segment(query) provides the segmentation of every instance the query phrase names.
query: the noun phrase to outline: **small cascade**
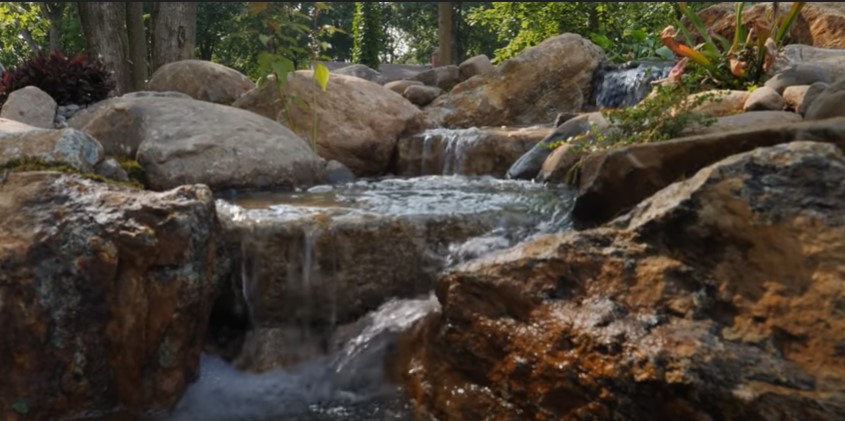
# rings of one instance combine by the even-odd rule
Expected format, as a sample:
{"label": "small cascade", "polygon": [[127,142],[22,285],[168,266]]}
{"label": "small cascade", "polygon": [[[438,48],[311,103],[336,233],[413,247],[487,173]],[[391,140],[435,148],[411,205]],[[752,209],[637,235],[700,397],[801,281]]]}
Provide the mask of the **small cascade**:
{"label": "small cascade", "polygon": [[[479,128],[470,128],[466,129],[432,129],[423,133],[424,143],[421,166],[423,174],[446,175],[460,175],[467,174],[467,165],[472,150],[482,137],[483,133]],[[434,144],[437,143],[436,152]]]}
{"label": "small cascade", "polygon": [[650,93],[652,82],[668,77],[672,62],[644,62],[642,63],[632,63],[618,69],[607,69],[603,73],[595,95],[597,108],[619,108],[632,106],[638,103]]}

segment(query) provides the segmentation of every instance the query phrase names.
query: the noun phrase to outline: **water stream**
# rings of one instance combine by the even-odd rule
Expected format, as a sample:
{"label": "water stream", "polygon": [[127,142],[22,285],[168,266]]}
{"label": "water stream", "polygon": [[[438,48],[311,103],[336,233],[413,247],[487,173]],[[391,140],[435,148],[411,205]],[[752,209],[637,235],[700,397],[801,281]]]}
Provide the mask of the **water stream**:
{"label": "water stream", "polygon": [[[203,356],[201,375],[167,420],[411,420],[411,408],[396,386],[387,381],[385,362],[394,347],[397,336],[439,306],[430,291],[438,274],[470,259],[505,248],[534,235],[568,229],[572,197],[568,191],[522,181],[501,180],[490,177],[434,176],[359,182],[342,186],[321,186],[295,193],[250,193],[218,199],[218,211],[227,230],[240,234],[242,259],[241,286],[255,331],[293,328],[298,334],[277,342],[267,341],[256,347],[261,355],[252,361],[288,361],[286,348],[302,347],[305,358],[283,367],[242,370],[216,356]],[[329,345],[321,352],[303,344],[322,333]]]}
{"label": "water stream", "polygon": [[650,94],[652,82],[667,77],[672,66],[672,62],[646,62],[638,63],[625,64],[619,68],[605,70],[601,77],[601,81],[595,95],[597,108],[619,108],[633,106]]}

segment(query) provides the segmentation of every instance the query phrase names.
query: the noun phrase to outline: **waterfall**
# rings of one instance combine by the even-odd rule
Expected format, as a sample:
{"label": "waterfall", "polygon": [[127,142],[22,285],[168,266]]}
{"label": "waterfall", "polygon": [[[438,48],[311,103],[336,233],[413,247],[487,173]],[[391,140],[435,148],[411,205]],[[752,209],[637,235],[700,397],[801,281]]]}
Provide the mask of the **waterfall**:
{"label": "waterfall", "polygon": [[595,95],[597,108],[618,108],[632,106],[638,103],[650,93],[652,82],[667,77],[672,65],[672,62],[645,62],[641,63],[632,63],[620,68],[604,70]]}

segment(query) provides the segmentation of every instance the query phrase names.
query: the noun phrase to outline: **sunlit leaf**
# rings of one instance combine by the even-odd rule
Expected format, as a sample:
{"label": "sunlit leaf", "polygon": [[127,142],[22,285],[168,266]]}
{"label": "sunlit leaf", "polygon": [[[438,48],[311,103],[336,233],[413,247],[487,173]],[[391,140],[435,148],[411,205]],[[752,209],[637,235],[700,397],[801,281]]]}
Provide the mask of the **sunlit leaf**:
{"label": "sunlit leaf", "polygon": [[315,65],[314,76],[315,80],[317,81],[323,91],[325,92],[329,81],[330,73],[328,69],[325,65],[321,63],[317,63],[316,67]]}
{"label": "sunlit leaf", "polygon": [[268,42],[270,41],[270,37],[264,34],[260,34],[258,37],[260,42],[265,46],[267,46]]}

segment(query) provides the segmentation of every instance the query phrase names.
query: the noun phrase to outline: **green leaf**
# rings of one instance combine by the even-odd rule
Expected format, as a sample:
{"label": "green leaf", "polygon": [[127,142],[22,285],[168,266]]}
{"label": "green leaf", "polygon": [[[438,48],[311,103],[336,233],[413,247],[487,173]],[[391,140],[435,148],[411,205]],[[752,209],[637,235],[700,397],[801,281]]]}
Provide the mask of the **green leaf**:
{"label": "green leaf", "polygon": [[271,64],[272,73],[274,74],[278,82],[282,84],[286,83],[288,79],[288,74],[294,71],[295,69],[292,61],[284,57],[278,56]]}
{"label": "green leaf", "polygon": [[260,34],[258,37],[260,42],[265,46],[267,46],[268,42],[270,41],[270,37],[264,34]]}
{"label": "green leaf", "polygon": [[11,405],[11,409],[17,413],[22,415],[26,415],[29,411],[29,406],[27,402],[23,400],[18,400]]}
{"label": "green leaf", "polygon": [[604,50],[609,50],[613,44],[611,40],[605,35],[596,33],[591,33],[589,36],[591,41],[600,47]]}
{"label": "green leaf", "polygon": [[668,47],[664,46],[655,50],[655,52],[658,56],[668,61],[674,59],[674,54]]}
{"label": "green leaf", "polygon": [[320,86],[323,92],[326,91],[329,80],[330,74],[328,69],[325,65],[321,63],[317,63],[315,67],[314,74],[314,78]]}

